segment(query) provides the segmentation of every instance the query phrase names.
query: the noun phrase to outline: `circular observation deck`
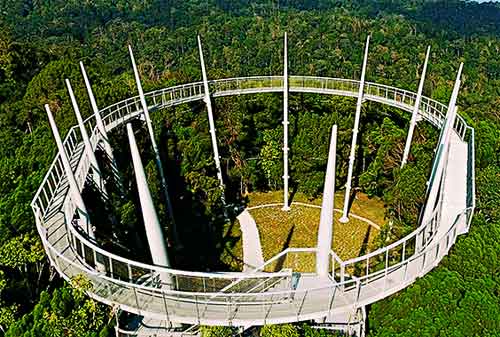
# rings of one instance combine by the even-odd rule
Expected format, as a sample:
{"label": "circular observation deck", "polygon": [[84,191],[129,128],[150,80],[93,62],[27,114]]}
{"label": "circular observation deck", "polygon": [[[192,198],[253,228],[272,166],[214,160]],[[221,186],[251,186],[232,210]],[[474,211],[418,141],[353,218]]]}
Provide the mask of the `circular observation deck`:
{"label": "circular observation deck", "polygon": [[[293,259],[305,254],[315,254],[316,248],[288,249],[267,261],[252,273],[222,272],[190,272],[140,263],[108,252],[80,233],[72,224],[77,206],[69,193],[68,182],[60,156],[56,156],[31,204],[35,216],[37,228],[51,263],[62,277],[69,280],[78,275],[83,275],[90,281],[89,295],[98,301],[137,314],[161,320],[191,324],[244,326],[291,322],[321,318],[375,302],[406,287],[435,267],[449,251],[457,236],[468,231],[475,204],[474,193],[474,130],[458,115],[451,123],[447,147],[438,146],[428,184],[427,210],[412,233],[392,244],[360,257],[343,261],[332,250],[328,277],[320,277],[313,273],[297,273],[287,269],[276,272],[266,272],[278,259]],[[208,81],[212,97],[275,92],[284,92],[284,76],[259,76]],[[323,77],[289,76],[289,91],[353,97],[357,97],[360,81]],[[203,81],[148,92],[145,96],[150,112],[204,98]],[[409,91],[375,83],[365,82],[363,99],[395,107],[411,113],[414,108],[417,94]],[[74,125],[63,142],[79,187],[83,188],[90,169],[90,162],[85,153],[81,136]],[[99,111],[108,132],[143,113],[139,96],[120,101]],[[419,106],[419,118],[427,121],[439,129],[445,129],[447,106],[423,96]],[[96,126],[95,117],[90,117],[84,121],[94,150],[103,139]],[[170,280],[168,285],[162,284],[165,279]]]}

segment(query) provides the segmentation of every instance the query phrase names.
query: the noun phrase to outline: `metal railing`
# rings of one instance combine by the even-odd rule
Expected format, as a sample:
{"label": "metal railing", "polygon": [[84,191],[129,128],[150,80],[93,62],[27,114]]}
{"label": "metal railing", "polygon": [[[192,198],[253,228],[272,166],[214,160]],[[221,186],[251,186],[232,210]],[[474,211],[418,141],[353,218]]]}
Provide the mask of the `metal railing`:
{"label": "metal railing", "polygon": [[[257,293],[219,293],[215,298],[211,293],[178,291],[128,283],[111,278],[96,272],[89,272],[77,262],[71,261],[52,248],[44,238],[42,239],[53,264],[65,278],[84,273],[94,286],[90,294],[105,303],[118,304],[141,314],[146,313],[158,317],[169,317],[177,319],[187,314],[184,320],[191,323],[227,322],[247,319],[257,321],[279,322],[281,318],[286,319],[293,316],[299,319],[306,319],[312,315],[321,315],[332,310],[341,310],[354,305],[366,304],[395,292],[407,285],[434,267],[449,250],[456,240],[458,227],[465,225],[471,215],[468,208],[459,214],[453,224],[438,241],[432,243],[424,250],[408,257],[396,265],[389,267],[383,272],[385,277],[371,277],[369,282],[364,282],[359,278],[350,275],[341,282],[332,282],[328,286],[292,289],[284,291],[273,291]],[[247,318],[234,316],[241,312],[251,316]],[[275,306],[277,317],[271,315]],[[290,300],[284,303],[285,298]]]}

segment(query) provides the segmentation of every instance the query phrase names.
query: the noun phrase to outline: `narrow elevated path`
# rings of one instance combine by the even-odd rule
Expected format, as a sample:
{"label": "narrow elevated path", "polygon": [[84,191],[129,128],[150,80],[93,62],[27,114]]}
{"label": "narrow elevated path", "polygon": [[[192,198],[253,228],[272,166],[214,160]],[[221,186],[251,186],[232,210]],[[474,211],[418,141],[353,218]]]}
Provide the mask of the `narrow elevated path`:
{"label": "narrow elevated path", "polygon": [[244,264],[243,271],[248,272],[252,271],[256,268],[264,264],[264,262],[262,250],[261,243],[257,226],[253,218],[246,208],[237,218],[239,222],[242,233],[243,243],[243,256]]}

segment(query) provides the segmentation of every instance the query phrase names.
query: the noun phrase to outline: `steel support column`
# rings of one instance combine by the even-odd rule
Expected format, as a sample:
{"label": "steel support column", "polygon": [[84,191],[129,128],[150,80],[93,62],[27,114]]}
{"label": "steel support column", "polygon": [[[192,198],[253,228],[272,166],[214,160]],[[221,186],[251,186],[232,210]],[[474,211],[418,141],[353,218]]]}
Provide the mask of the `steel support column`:
{"label": "steel support column", "polygon": [[444,168],[445,170],[446,157],[448,153],[447,149],[449,145],[449,139],[457,113],[456,103],[460,87],[461,81],[460,79],[463,67],[463,63],[461,63],[457,74],[454,86],[447,110],[446,118],[442,127],[440,136],[436,151],[436,157],[434,160],[430,178],[427,183],[426,201],[420,222],[421,223],[428,221],[432,215],[438,192],[440,184],[435,182],[442,179]]}
{"label": "steel support column", "polygon": [[219,185],[222,192],[222,201],[225,206],[225,188],[223,180],[217,141],[212,107],[207,75],[206,71],[200,35],[197,36],[198,44],[200,61],[202,73],[204,90],[204,97],[203,99],[205,103],[207,108],[210,132],[215,164],[217,172],[217,177],[219,181]]}
{"label": "steel support column", "polygon": [[170,267],[170,263],[168,258],[167,249],[162,230],[154,205],[147,181],[143,166],[132,127],[130,123],[127,124],[127,131],[134,170],[138,191],[144,223],[150,251],[154,265]]}
{"label": "steel support column", "polygon": [[159,171],[162,188],[164,195],[168,212],[171,219],[172,227],[172,233],[176,242],[178,243],[176,226],[171,202],[168,191],[168,187],[161,160],[159,151],[156,142],[152,124],[149,113],[149,111],[146,100],[144,95],[142,86],[137,68],[135,60],[131,46],[129,45],[128,47],[131,60],[136,83],[139,94],[140,100],[144,115],[148,131],[152,145],[153,150],[155,154],[155,159],[158,170]]}
{"label": "steel support column", "polygon": [[288,160],[288,154],[289,150],[288,143],[288,127],[289,123],[288,118],[288,100],[289,88],[288,65],[287,35],[286,31],[284,34],[284,62],[283,85],[283,117],[284,136],[283,153],[283,176],[284,188],[283,194],[284,198],[282,210],[287,211],[290,209],[289,204],[289,195],[288,191],[289,185]]}
{"label": "steel support column", "polygon": [[91,142],[87,131],[84,124],[83,119],[80,112],[79,107],[74,94],[70,81],[67,78],[65,81],[67,88],[77,120],[82,137],[84,143],[85,153],[89,160],[91,164],[93,175],[92,173],[93,180],[105,197],[107,197],[107,193],[101,171],[98,164],[97,159],[93,150]]}
{"label": "steel support column", "polygon": [[365,48],[364,57],[357,101],[355,117],[352,139],[349,161],[348,173],[345,192],[343,210],[343,214],[339,221],[345,223],[349,221],[348,215],[349,211],[349,204],[351,189],[353,169],[354,169],[354,164],[356,148],[358,132],[360,116],[364,93],[364,87],[366,70],[370,38],[370,35],[368,35]]}
{"label": "steel support column", "polygon": [[316,272],[319,276],[327,276],[329,272],[329,254],[331,249],[333,233],[334,213],[334,200],[335,186],[336,164],[336,152],[337,130],[337,125],[333,125],[332,129],[327,167],[326,171],[323,194],[317,243]]}
{"label": "steel support column", "polygon": [[445,144],[449,139],[451,130],[452,130],[457,113],[456,103],[458,96],[461,83],[461,76],[463,68],[463,63],[461,63],[458,70],[452,93],[448,107],[446,119],[442,136],[440,140],[441,144]]}
{"label": "steel support column", "polygon": [[427,66],[430,53],[430,46],[428,46],[421,76],[417,94],[410,124],[407,138],[404,150],[401,166],[402,168],[406,164],[408,157],[410,149],[412,139],[414,131],[417,122],[418,112],[419,114],[421,100],[423,89],[426,73]]}
{"label": "steel support column", "polygon": [[80,66],[81,70],[84,80],[86,88],[93,112],[96,120],[96,126],[100,133],[103,138],[103,148],[111,163],[112,169],[114,170],[116,183],[119,185],[119,190],[123,192],[123,186],[114,155],[108,137],[107,133],[94,96],[91,85],[88,78],[85,68],[82,62],[80,62]]}
{"label": "steel support column", "polygon": [[82,229],[88,234],[90,238],[95,239],[95,234],[89,219],[87,210],[79,189],[67,155],[63,144],[56,124],[49,106],[48,104],[45,104],[45,109],[47,113],[49,121],[56,143],[66,176],[67,176],[69,187],[69,192],[71,196],[72,201],[75,203],[80,219],[85,225]]}

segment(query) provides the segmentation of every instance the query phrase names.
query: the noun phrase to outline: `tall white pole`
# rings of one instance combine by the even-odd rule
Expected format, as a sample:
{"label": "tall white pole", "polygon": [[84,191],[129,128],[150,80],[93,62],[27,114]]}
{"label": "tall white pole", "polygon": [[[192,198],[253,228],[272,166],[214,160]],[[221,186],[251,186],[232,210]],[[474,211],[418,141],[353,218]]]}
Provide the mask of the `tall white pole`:
{"label": "tall white pole", "polygon": [[406,142],[403,155],[401,166],[402,168],[407,162],[407,161],[411,145],[413,135],[414,131],[417,121],[418,114],[420,109],[420,105],[423,89],[426,73],[427,66],[430,53],[430,46],[428,46],[425,59],[421,77],[415,102],[414,110],[413,111]]}
{"label": "tall white pole", "polygon": [[131,46],[129,45],[128,47],[133,68],[135,78],[139,94],[140,100],[143,110],[147,127],[155,156],[156,162],[157,167],[160,174],[161,183],[164,194],[165,200],[167,205],[167,209],[172,221],[172,232],[176,240],[177,238],[177,234],[174,217],[173,210],[170,198],[168,192],[168,187],[163,168],[161,161],[160,154],[156,142],[152,124],[150,117],[148,108],[143,91],[142,86],[137,68]]}
{"label": "tall white pole", "polygon": [[71,199],[75,203],[76,207],[81,219],[80,220],[85,223],[83,230],[88,234],[90,238],[95,239],[95,235],[91,224],[89,218],[87,210],[79,189],[67,155],[63,144],[56,124],[48,104],[44,106],[48,116],[50,126],[52,130],[63,166],[66,175],[68,180],[69,187]]}
{"label": "tall white pole", "polygon": [[113,165],[116,169],[116,161],[111,147],[108,140],[108,136],[101,116],[98,109],[91,85],[88,78],[85,68],[82,62],[80,62],[80,66],[81,70],[84,80],[89,98],[95,118],[97,127],[99,131],[104,139],[104,149],[106,153],[110,159]]}
{"label": "tall white pole", "polygon": [[348,172],[345,195],[344,197],[343,214],[339,221],[345,223],[349,221],[348,215],[349,211],[349,201],[351,189],[353,169],[354,169],[354,164],[356,148],[359,123],[364,91],[365,76],[366,72],[368,54],[370,38],[370,35],[368,35],[365,48],[364,57],[361,76],[358,96],[356,108],[355,119],[353,131],[352,140],[350,152]]}
{"label": "tall white pole", "polygon": [[214,123],[213,113],[210,95],[207,76],[204,59],[202,48],[201,39],[199,35],[197,37],[201,67],[203,80],[204,90],[204,101],[206,104],[208,115],[210,132],[215,164],[217,172],[217,177],[219,181],[220,188],[222,191],[222,201],[225,205],[225,198],[224,191],[225,189],[223,180],[219,154],[216,135],[216,131]]}
{"label": "tall white pole", "polygon": [[93,172],[93,179],[96,184],[106,197],[107,196],[107,192],[97,160],[91,144],[89,136],[85,127],[83,119],[80,112],[79,107],[74,94],[70,81],[67,78],[65,81],[75,114],[77,119],[84,144],[85,149],[85,153],[90,161]]}
{"label": "tall white pole", "polygon": [[456,103],[458,96],[461,83],[461,76],[463,68],[463,63],[461,63],[458,70],[457,75],[452,93],[448,107],[446,119],[442,136],[440,140],[441,145],[446,144],[450,135],[456,117],[457,111]]}
{"label": "tall white pole", "polygon": [[288,153],[289,149],[288,144],[288,127],[289,123],[288,118],[288,95],[289,91],[288,76],[288,62],[287,39],[287,34],[285,31],[284,36],[284,63],[283,86],[283,112],[284,116],[283,120],[284,132],[283,159],[283,167],[284,197],[283,206],[282,210],[287,211],[290,209],[289,204],[289,195],[288,190],[289,186],[288,159]]}
{"label": "tall white pole", "polygon": [[456,103],[461,83],[461,75],[463,68],[463,63],[461,63],[459,67],[451,97],[449,103],[445,120],[441,128],[441,132],[436,151],[437,156],[433,163],[430,179],[427,183],[426,202],[420,221],[420,223],[426,222],[431,216],[435,206],[435,201],[438,195],[438,191],[440,184],[435,183],[441,179],[444,169],[444,165],[446,161],[446,155],[450,136],[457,113]]}
{"label": "tall white pole", "polygon": [[160,266],[169,267],[170,263],[168,258],[167,249],[161,226],[159,222],[147,181],[143,166],[132,127],[129,122],[127,125],[127,131],[130,148],[137,186],[146,233],[152,258],[154,264]]}
{"label": "tall white pole", "polygon": [[329,255],[332,245],[333,232],[334,214],[334,201],[335,187],[336,165],[336,153],[337,131],[337,125],[333,125],[332,129],[327,167],[326,171],[322,203],[317,243],[316,273],[320,276],[327,276],[329,271]]}

